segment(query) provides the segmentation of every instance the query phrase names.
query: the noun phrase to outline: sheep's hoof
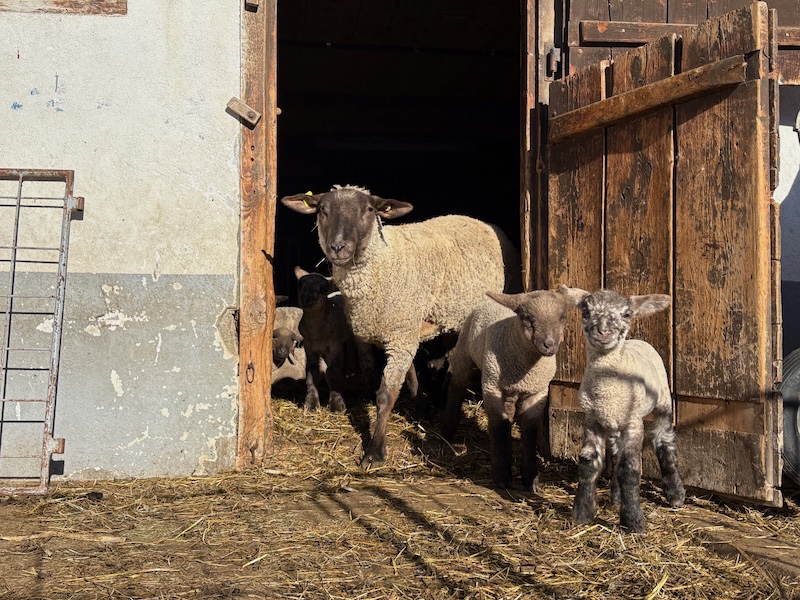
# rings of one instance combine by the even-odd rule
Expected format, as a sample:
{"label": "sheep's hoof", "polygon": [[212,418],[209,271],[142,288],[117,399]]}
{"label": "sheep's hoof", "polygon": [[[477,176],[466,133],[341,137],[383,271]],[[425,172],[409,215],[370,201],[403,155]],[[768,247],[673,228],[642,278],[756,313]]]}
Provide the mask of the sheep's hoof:
{"label": "sheep's hoof", "polygon": [[312,400],[306,399],[304,406],[304,410],[307,412],[312,412],[317,411],[320,406],[318,399]]}
{"label": "sheep's hoof", "polygon": [[538,475],[531,480],[526,481],[526,478],[523,478],[523,489],[528,492],[538,493],[539,476]]}
{"label": "sheep's hoof", "polygon": [[664,494],[667,501],[672,508],[679,508],[683,506],[686,493],[682,485],[678,485],[674,487],[665,487]]}
{"label": "sheep's hoof", "polygon": [[576,499],[572,514],[573,521],[578,524],[587,524],[593,521],[596,513],[596,506],[585,504]]}
{"label": "sheep's hoof", "polygon": [[329,404],[329,408],[332,413],[342,413],[346,411],[346,405],[343,398],[339,397],[331,398]]}
{"label": "sheep's hoof", "polygon": [[627,514],[623,511],[621,514],[620,523],[621,527],[631,533],[645,533],[645,526],[643,516],[640,511]]}
{"label": "sheep's hoof", "polygon": [[370,448],[365,453],[364,457],[362,458],[361,465],[362,469],[367,470],[385,465],[386,456],[385,458],[385,450]]}

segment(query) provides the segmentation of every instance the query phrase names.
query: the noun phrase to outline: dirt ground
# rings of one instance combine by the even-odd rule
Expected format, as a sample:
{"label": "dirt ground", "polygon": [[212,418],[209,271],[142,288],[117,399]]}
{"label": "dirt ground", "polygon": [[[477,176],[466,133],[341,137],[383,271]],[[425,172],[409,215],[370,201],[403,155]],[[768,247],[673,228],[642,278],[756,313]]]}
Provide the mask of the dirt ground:
{"label": "dirt ground", "polygon": [[800,593],[800,579],[768,568],[742,546],[732,542],[740,551],[722,552],[719,536],[731,523],[743,526],[750,541],[755,538],[780,556],[796,555],[800,541],[800,514],[791,497],[782,509],[765,509],[692,495],[678,512],[667,507],[654,484],[643,484],[643,507],[649,523],[646,535],[621,533],[616,510],[608,504],[607,485],[601,484],[599,517],[589,526],[576,526],[569,520],[577,469],[572,461],[546,461],[539,494],[494,490],[488,473],[488,443],[479,406],[467,404],[457,446],[442,441],[435,425],[418,424],[403,403],[390,421],[388,464],[366,474],[357,466],[373,407],[355,406],[348,415],[333,415],[325,410],[308,416],[291,400],[273,400],[276,422],[272,454],[262,467],[213,477],[57,483],[46,497],[0,498],[0,598],[340,598],[344,599],[457,598],[635,598],[639,599],[706,598],[788,598]]}

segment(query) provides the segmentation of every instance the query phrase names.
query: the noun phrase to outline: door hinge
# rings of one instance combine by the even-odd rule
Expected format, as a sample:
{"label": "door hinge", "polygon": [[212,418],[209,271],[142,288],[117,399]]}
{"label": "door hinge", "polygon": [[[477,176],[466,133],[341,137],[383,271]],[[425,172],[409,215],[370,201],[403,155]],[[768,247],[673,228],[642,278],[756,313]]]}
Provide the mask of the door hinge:
{"label": "door hinge", "polygon": [[554,76],[558,69],[561,62],[561,48],[555,47],[549,50],[547,54],[547,76]]}

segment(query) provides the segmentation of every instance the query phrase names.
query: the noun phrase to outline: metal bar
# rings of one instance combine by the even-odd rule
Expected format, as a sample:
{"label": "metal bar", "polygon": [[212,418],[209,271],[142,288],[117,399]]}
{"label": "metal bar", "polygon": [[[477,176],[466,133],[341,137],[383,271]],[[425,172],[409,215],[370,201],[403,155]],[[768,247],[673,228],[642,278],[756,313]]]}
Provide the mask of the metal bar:
{"label": "metal bar", "polygon": [[[67,170],[34,170],[0,169],[0,179],[18,181],[15,203],[0,205],[15,208],[15,221],[11,246],[0,246],[1,250],[10,251],[10,258],[0,259],[2,263],[10,265],[8,293],[0,296],[8,300],[4,313],[6,317],[0,366],[2,377],[0,388],[0,444],[1,449],[5,424],[37,424],[43,426],[41,454],[0,458],[41,459],[38,476],[18,475],[0,477],[4,481],[26,482],[22,487],[0,486],[0,494],[28,495],[45,493],[49,482],[51,454],[64,453],[64,439],[53,439],[56,393],[58,380],[66,285],[67,257],[71,219],[83,209],[83,198],[74,198],[73,193],[74,173]],[[59,247],[20,245],[20,218],[21,208],[56,208],[62,210],[62,223]],[[53,327],[50,348],[30,347],[13,347],[11,319],[20,315],[49,315],[53,317]],[[23,263],[44,265],[57,264],[56,295],[26,296],[16,293],[17,266]],[[7,398],[10,371],[49,373],[46,399],[27,399]],[[12,402],[29,403],[45,403],[43,420],[5,420],[5,405]],[[62,197],[23,196],[23,183],[34,181],[49,181],[63,183],[66,191]],[[50,352],[50,365],[46,367],[13,367],[9,365],[12,351]],[[15,310],[15,300],[56,300],[53,311]],[[17,252],[25,250],[59,252],[58,260],[36,260],[20,257]],[[58,202],[58,206],[23,203],[23,200]]]}

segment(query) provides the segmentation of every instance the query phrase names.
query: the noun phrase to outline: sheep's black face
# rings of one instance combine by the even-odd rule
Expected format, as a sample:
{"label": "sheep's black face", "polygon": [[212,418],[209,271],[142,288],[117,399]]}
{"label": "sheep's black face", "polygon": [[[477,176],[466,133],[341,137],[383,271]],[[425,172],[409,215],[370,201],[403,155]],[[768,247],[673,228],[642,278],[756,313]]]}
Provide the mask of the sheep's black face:
{"label": "sheep's black face", "polygon": [[337,187],[325,194],[300,194],[282,198],[282,203],[293,210],[306,214],[316,214],[319,242],[328,260],[335,266],[346,267],[358,261],[374,230],[378,225],[378,218],[390,219],[402,216],[411,211],[413,206],[408,203],[376,197],[363,188],[347,186]]}
{"label": "sheep's black face", "polygon": [[328,259],[332,264],[342,267],[352,263],[358,258],[363,247],[369,239],[377,220],[375,209],[370,201],[371,195],[352,189],[340,189],[323,195],[318,205],[317,222],[319,242]]}
{"label": "sheep's black face", "polygon": [[628,334],[635,311],[631,304],[629,299],[611,290],[600,290],[586,297],[579,306],[582,313],[582,328],[588,343],[597,350],[604,352],[611,351],[624,341]]}
{"label": "sheep's black face", "polygon": [[273,335],[273,362],[277,367],[281,367],[286,360],[290,358],[297,344],[297,339],[294,333],[287,328],[279,328],[274,330]]}
{"label": "sheep's black face", "polygon": [[329,279],[320,274],[314,273],[308,273],[298,278],[298,302],[301,308],[306,309],[311,307],[317,304],[326,302],[330,296],[338,291],[334,283]]}
{"label": "sheep's black face", "polygon": [[515,310],[520,321],[525,336],[533,345],[539,354],[546,356],[553,356],[558,350],[562,341],[567,318],[568,312],[573,305],[560,294],[548,291],[525,294],[529,297]]}

